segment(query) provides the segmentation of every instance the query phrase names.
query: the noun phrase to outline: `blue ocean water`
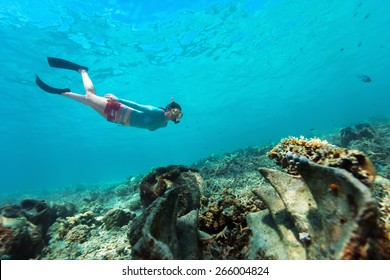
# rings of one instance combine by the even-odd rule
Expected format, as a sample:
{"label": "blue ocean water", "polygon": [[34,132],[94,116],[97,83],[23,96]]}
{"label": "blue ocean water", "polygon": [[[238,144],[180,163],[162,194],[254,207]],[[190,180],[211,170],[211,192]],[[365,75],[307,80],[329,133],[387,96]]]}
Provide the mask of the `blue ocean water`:
{"label": "blue ocean water", "polygon": [[[294,0],[242,0],[238,1],[216,0],[183,1],[177,0],[126,1],[122,0],[89,1],[71,0],[12,1],[2,0],[0,6],[0,81],[0,154],[0,189],[2,193],[35,189],[49,189],[68,185],[109,183],[123,180],[129,176],[149,172],[152,168],[172,164],[190,164],[213,153],[220,153],[272,141],[288,136],[308,135],[313,127],[318,131],[330,131],[374,118],[390,116],[390,81],[388,75],[390,66],[390,2],[375,0]],[[74,92],[84,93],[79,73],[48,67],[46,56],[60,57],[88,66],[98,94],[113,93],[122,98],[140,103],[164,107],[173,98],[182,105],[184,116],[180,124],[169,123],[168,127],[153,132],[109,123],[91,109],[67,98],[44,93],[33,83],[37,73],[49,84],[59,87],[70,87]],[[367,75],[373,80],[368,84],[357,77]]]}

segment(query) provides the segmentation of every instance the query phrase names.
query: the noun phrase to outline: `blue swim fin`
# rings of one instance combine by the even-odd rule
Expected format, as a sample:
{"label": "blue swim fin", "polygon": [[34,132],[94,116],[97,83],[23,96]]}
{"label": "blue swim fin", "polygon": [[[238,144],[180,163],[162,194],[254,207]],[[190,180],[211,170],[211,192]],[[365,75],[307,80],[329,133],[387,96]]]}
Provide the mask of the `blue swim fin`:
{"label": "blue swim fin", "polygon": [[52,87],[43,82],[37,75],[35,81],[38,86],[43,90],[49,93],[56,94],[60,94],[65,92],[69,92],[72,91],[68,88],[61,89]]}
{"label": "blue swim fin", "polygon": [[47,57],[48,62],[51,67],[64,69],[73,70],[77,71],[81,69],[88,71],[88,67],[82,66],[77,64],[63,59],[52,57]]}

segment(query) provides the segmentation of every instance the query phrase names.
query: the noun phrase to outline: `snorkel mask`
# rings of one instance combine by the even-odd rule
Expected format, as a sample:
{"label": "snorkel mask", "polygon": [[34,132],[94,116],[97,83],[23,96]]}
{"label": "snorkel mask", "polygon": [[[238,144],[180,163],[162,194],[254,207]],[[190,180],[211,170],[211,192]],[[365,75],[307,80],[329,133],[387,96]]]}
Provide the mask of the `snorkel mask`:
{"label": "snorkel mask", "polygon": [[182,118],[183,114],[181,111],[175,108],[171,110],[171,114],[175,117],[173,121],[175,122],[173,123],[177,123],[175,124],[179,123],[181,118]]}
{"label": "snorkel mask", "polygon": [[171,100],[171,103],[166,106],[166,110],[171,110],[171,113],[174,118],[173,121],[176,125],[177,124],[179,123],[181,118],[182,118],[183,114],[181,111],[181,106],[173,100],[175,99],[173,97]]}

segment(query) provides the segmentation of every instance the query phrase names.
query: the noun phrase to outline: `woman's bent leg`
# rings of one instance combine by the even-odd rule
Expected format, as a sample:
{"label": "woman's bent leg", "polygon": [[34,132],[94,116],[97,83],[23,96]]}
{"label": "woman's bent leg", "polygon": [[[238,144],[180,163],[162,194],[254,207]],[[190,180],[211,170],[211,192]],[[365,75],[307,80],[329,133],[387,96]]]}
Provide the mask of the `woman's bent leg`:
{"label": "woman's bent leg", "polygon": [[107,99],[96,95],[96,94],[93,83],[92,82],[88,75],[87,71],[86,71],[82,69],[78,71],[81,75],[86,94],[85,96],[89,106],[90,106],[103,116],[105,116],[105,115],[104,111],[107,104]]}
{"label": "woman's bent leg", "polygon": [[98,96],[96,94],[93,84],[86,71],[82,69],[83,70],[78,70],[81,75],[83,83],[86,93],[85,95],[77,94],[78,93],[68,92],[62,93],[63,96],[65,96],[89,106],[99,113],[101,115],[106,118],[106,113],[105,115],[104,111],[108,102],[106,98]]}
{"label": "woman's bent leg", "polygon": [[84,70],[79,70],[79,72],[81,75],[83,83],[86,93],[86,95],[91,94],[96,95],[96,94],[93,83],[92,82],[88,75],[88,73]]}
{"label": "woman's bent leg", "polygon": [[77,101],[81,103],[89,106],[89,102],[86,100],[86,96],[84,95],[79,94],[77,93],[69,92],[65,92],[60,95],[65,96]]}
{"label": "woman's bent leg", "polygon": [[93,97],[87,98],[87,96],[71,92],[67,92],[60,94],[67,97],[68,97],[81,103],[89,106],[92,108],[105,118],[106,118],[106,113],[105,115],[104,110],[107,104],[107,100],[104,98],[99,96],[93,95]]}

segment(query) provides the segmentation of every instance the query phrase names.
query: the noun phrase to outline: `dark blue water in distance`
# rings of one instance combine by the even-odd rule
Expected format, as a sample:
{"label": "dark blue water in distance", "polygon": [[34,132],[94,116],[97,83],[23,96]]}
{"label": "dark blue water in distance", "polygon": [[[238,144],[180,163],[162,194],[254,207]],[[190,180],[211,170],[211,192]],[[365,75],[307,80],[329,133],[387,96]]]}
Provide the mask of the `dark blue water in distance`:
{"label": "dark blue water in distance", "polygon": [[[390,1],[368,0],[294,0],[242,0],[238,1],[216,0],[183,1],[179,0],[128,1],[122,0],[89,1],[25,0],[14,1],[2,0],[0,6],[0,155],[0,189],[2,193],[35,189],[46,190],[69,185],[110,183],[124,180],[129,176],[148,173],[152,168],[173,164],[190,164],[212,154],[228,152],[251,145],[259,145],[290,136],[310,135],[312,127],[317,133],[330,131],[372,119],[390,116],[390,14]],[[184,117],[179,125],[171,123],[165,128],[153,132],[109,123],[90,108],[64,97],[44,93],[33,83],[37,73],[48,83],[60,87],[70,87],[74,92],[84,93],[79,73],[48,67],[46,56],[60,57],[88,66],[98,94],[112,93],[139,103],[165,107],[173,96],[183,109]],[[372,81],[364,82],[358,75],[368,75]]]}

